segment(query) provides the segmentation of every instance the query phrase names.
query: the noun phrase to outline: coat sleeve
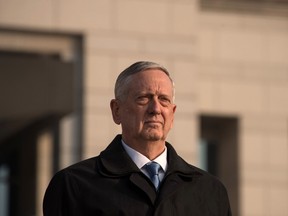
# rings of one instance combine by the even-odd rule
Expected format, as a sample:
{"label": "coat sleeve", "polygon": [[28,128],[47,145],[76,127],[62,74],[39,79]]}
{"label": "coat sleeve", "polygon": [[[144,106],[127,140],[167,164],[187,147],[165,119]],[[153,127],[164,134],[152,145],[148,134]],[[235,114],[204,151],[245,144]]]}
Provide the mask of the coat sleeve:
{"label": "coat sleeve", "polygon": [[79,200],[79,197],[77,197],[77,184],[73,183],[73,179],[66,173],[63,171],[61,171],[55,175],[50,182],[47,188],[44,196],[43,205],[43,216],[68,216],[81,215],[80,210],[80,203],[76,200]]}

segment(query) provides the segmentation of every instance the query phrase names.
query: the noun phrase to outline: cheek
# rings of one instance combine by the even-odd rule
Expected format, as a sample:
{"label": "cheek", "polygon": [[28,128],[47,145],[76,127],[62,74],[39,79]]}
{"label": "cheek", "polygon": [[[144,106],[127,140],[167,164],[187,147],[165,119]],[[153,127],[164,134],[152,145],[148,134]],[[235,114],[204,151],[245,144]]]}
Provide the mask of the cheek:
{"label": "cheek", "polygon": [[129,110],[128,107],[125,111],[124,115],[123,115],[125,119],[124,121],[129,122],[127,123],[131,124],[131,128],[133,125],[134,127],[142,123],[144,115],[143,114],[141,111],[142,110],[130,108]]}
{"label": "cheek", "polygon": [[166,124],[168,127],[172,127],[172,126],[174,119],[174,113],[172,110],[166,113],[165,114],[165,120]]}

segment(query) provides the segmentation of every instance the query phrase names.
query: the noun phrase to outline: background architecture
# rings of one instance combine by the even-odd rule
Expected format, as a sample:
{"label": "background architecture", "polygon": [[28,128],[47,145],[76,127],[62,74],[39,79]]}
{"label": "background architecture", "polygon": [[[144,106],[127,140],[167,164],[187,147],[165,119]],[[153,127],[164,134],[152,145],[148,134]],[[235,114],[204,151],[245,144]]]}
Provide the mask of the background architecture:
{"label": "background architecture", "polygon": [[118,74],[129,65],[139,60],[151,60],[164,64],[172,74],[176,83],[176,98],[177,110],[175,126],[169,137],[180,155],[190,162],[218,176],[227,185],[234,216],[288,216],[288,0],[97,0],[0,0],[0,211],[0,216],[42,215],[41,209],[43,194],[52,175],[58,170],[82,159],[97,155],[121,130],[113,123],[108,104],[113,96],[113,85]]}

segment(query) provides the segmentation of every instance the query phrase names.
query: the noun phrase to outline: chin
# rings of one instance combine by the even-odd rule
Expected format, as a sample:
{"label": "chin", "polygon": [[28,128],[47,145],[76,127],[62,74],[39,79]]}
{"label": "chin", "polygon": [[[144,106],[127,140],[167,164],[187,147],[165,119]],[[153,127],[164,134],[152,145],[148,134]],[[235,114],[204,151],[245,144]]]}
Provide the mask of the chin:
{"label": "chin", "polygon": [[158,129],[152,128],[146,128],[146,130],[143,130],[141,134],[142,134],[142,138],[143,138],[148,141],[155,141],[153,142],[159,141],[165,139],[165,137],[163,131]]}
{"label": "chin", "polygon": [[151,134],[146,134],[145,137],[147,141],[159,141],[163,139],[163,136],[159,134],[151,133],[153,134],[149,133]]}

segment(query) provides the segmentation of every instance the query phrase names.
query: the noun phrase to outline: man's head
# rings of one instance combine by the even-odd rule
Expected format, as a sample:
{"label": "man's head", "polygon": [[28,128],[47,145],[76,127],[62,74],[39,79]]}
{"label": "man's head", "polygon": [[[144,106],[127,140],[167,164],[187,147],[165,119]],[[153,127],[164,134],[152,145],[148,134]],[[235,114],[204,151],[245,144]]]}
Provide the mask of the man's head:
{"label": "man's head", "polygon": [[174,85],[168,71],[163,67],[158,64],[151,62],[137,62],[124,70],[118,77],[115,86],[115,99],[112,100],[110,104],[114,121],[117,124],[121,124],[122,128],[122,136],[125,142],[129,143],[136,142],[144,142],[165,141],[165,140],[170,129],[172,128],[176,106],[174,103]]}
{"label": "man's head", "polygon": [[173,97],[173,102],[174,100],[175,94],[174,83],[171,77],[170,78],[170,74],[166,68],[154,62],[146,61],[140,61],[133,64],[120,73],[116,81],[114,90],[114,94],[116,99],[123,99],[126,97],[129,90],[127,87],[128,87],[129,82],[131,82],[131,75],[152,69],[157,69],[165,73],[169,78],[170,79],[173,86],[173,93],[172,91]]}

